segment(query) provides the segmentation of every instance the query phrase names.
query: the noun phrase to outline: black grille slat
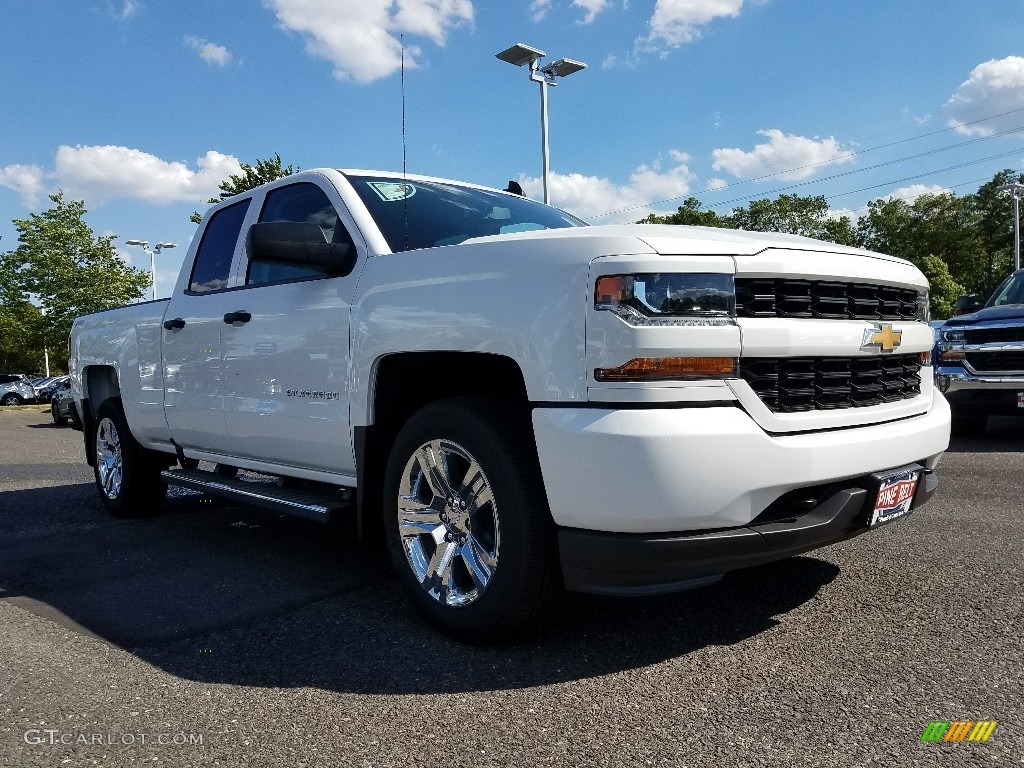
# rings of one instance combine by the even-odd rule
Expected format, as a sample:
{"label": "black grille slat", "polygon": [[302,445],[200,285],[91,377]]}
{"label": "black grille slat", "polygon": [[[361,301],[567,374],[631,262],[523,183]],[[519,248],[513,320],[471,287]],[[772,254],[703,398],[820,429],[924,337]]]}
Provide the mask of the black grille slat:
{"label": "black grille slat", "polygon": [[741,359],[740,374],[771,411],[784,413],[870,406],[912,398],[920,394],[921,379],[918,354],[880,357],[758,358]]}
{"label": "black grille slat", "polygon": [[737,312],[739,317],[763,317],[880,320],[902,320],[911,321],[919,319],[917,290],[911,289],[861,283],[773,278],[736,278]]}
{"label": "black grille slat", "polygon": [[976,371],[989,372],[1024,371],[1024,350],[998,351],[987,352],[967,351],[966,360]]}
{"label": "black grille slat", "polygon": [[965,328],[965,341],[969,344],[1003,343],[1024,342],[1024,324],[1015,327],[997,328]]}

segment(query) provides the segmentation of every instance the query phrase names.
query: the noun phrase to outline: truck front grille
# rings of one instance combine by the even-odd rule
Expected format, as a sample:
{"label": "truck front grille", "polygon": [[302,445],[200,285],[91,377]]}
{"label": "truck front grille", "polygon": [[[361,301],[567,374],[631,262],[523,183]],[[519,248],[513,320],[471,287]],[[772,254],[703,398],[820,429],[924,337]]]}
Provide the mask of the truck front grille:
{"label": "truck front grille", "polygon": [[882,320],[900,320],[911,321],[919,319],[917,290],[872,284],[773,278],[737,278],[735,282],[737,295],[737,313],[739,317],[758,317]]}
{"label": "truck front grille", "polygon": [[969,351],[966,356],[967,361],[974,370],[981,372],[1017,372],[1024,371],[1024,350],[1017,351],[1005,351],[981,352]]}
{"label": "truck front grille", "polygon": [[1012,327],[991,327],[969,328],[965,329],[965,339],[968,344],[1003,343],[1024,342],[1024,322],[1020,325]]}
{"label": "truck front grille", "polygon": [[765,404],[774,412],[793,412],[870,406],[913,398],[921,393],[921,384],[919,355],[864,357],[748,358],[740,360],[740,374]]}

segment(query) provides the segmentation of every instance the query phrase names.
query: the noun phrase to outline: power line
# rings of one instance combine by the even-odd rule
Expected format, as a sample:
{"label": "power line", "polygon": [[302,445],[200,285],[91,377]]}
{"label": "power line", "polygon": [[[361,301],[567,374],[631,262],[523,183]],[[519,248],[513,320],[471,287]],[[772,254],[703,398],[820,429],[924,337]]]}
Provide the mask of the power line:
{"label": "power line", "polygon": [[[841,161],[841,160],[937,135],[968,126],[1018,113],[1024,112],[1024,107],[1021,107],[975,120],[877,146],[789,169],[780,170],[754,178],[736,181],[714,190],[703,190],[716,192],[738,186]],[[949,145],[939,148],[887,161],[869,166],[798,183],[764,193],[765,197],[778,192],[822,182],[914,159],[941,152],[968,146],[985,141],[1024,131],[1024,125],[1015,128]],[[687,197],[690,193],[685,194],[587,217],[595,219],[664,204]],[[749,199],[749,195],[714,204],[710,207],[715,208]],[[994,157],[1005,156],[1013,152]]]}

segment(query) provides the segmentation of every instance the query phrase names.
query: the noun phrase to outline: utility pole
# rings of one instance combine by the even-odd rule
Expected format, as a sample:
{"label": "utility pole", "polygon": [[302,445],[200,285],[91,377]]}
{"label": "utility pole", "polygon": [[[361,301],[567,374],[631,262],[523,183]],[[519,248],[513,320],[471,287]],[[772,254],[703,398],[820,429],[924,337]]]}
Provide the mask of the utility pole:
{"label": "utility pole", "polygon": [[1015,182],[998,186],[997,191],[1010,190],[1013,196],[1014,208],[1014,227],[1013,270],[1016,271],[1020,269],[1020,201],[1021,197],[1024,192],[1024,183]]}

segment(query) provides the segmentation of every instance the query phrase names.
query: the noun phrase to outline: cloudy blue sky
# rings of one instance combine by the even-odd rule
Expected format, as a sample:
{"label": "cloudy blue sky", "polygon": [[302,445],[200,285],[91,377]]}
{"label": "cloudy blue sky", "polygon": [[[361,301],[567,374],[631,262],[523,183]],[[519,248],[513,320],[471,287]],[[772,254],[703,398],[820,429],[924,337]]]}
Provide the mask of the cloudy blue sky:
{"label": "cloudy blue sky", "polygon": [[[267,0],[244,3],[139,0],[0,0],[0,248],[12,248],[17,235],[9,220],[45,208],[56,188],[86,201],[92,228],[125,239],[170,240],[183,246],[160,256],[157,295],[167,295],[195,228],[187,218],[239,164],[274,154],[297,166],[401,169],[403,160],[402,42],[404,46],[405,144],[409,171],[499,186],[518,178],[532,197],[541,197],[538,86],[493,54],[517,42],[589,63],[588,69],[561,81],[550,101],[553,202],[595,223],[636,220],[651,211],[671,211],[690,193],[723,214],[751,199],[789,192],[826,195],[833,210],[861,214],[868,199],[948,189],[968,193],[1003,168],[1024,168],[1024,0],[892,0],[888,2],[824,2],[820,0],[538,0],[518,2],[471,0]],[[125,258],[148,268],[148,259],[135,248],[118,245]]]}

